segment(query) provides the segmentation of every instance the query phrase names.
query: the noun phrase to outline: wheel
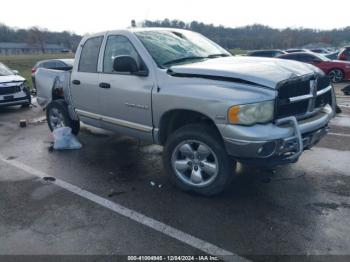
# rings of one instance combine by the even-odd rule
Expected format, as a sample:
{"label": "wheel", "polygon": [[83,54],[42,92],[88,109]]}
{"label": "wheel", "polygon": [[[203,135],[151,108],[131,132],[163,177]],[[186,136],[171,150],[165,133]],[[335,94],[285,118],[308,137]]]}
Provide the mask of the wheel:
{"label": "wheel", "polygon": [[210,196],[215,195],[220,193],[229,185],[233,178],[235,173],[236,162],[231,159],[226,152],[225,147],[215,129],[206,125],[192,124],[179,129],[172,134],[166,142],[164,149],[163,160],[163,164],[166,171],[174,184],[184,191],[192,191],[203,195]]}
{"label": "wheel", "polygon": [[46,112],[46,114],[48,125],[51,131],[58,128],[67,126],[71,128],[74,135],[78,135],[80,128],[80,122],[75,120],[72,120],[69,116],[68,107],[67,103],[63,100],[53,100],[48,106]]}
{"label": "wheel", "polygon": [[338,83],[344,80],[344,74],[342,70],[338,69],[335,69],[331,70],[328,74],[328,75],[333,83]]}

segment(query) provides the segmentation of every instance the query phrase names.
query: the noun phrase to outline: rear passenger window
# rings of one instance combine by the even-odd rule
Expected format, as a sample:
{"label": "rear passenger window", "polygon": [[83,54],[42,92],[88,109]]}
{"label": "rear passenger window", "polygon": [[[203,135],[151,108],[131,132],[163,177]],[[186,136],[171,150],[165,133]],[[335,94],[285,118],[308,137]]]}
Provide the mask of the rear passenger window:
{"label": "rear passenger window", "polygon": [[308,55],[304,54],[306,55],[300,55],[300,57],[299,61],[306,62],[312,62],[315,58],[315,57],[311,55]]}
{"label": "rear passenger window", "polygon": [[63,63],[59,61],[56,62],[56,67],[64,67],[67,66]]}
{"label": "rear passenger window", "polygon": [[281,58],[285,59],[299,61],[301,61],[299,57],[299,55],[288,55],[284,56]]}
{"label": "rear passenger window", "polygon": [[103,38],[102,36],[100,37],[96,37],[88,39],[84,44],[81,53],[78,70],[80,72],[88,72],[93,73],[97,72],[97,68],[99,53]]}
{"label": "rear passenger window", "polygon": [[49,62],[44,62],[43,65],[44,68],[55,68],[56,66],[56,62],[54,61],[47,61]]}
{"label": "rear passenger window", "polygon": [[302,63],[303,60],[301,56],[299,55],[291,55],[286,58],[288,59],[297,61],[301,61]]}

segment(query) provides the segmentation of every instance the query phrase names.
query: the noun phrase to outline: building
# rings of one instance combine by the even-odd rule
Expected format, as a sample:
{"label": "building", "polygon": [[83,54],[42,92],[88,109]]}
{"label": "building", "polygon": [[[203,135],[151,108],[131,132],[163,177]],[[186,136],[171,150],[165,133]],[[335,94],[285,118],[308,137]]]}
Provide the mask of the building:
{"label": "building", "polygon": [[[31,54],[38,54],[42,53],[42,51],[40,47],[27,44],[28,43],[22,43],[4,42],[0,42],[0,55],[10,55]],[[65,51],[66,50],[63,46],[55,44],[46,44],[45,47],[45,53],[61,53]]]}

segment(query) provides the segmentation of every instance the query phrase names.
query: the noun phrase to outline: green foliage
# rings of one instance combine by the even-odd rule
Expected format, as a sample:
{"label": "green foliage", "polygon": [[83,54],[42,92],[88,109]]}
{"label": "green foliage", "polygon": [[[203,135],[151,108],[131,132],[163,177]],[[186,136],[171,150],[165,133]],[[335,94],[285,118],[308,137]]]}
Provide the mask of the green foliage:
{"label": "green foliage", "polygon": [[20,75],[24,77],[27,81],[28,85],[32,88],[31,74],[31,70],[37,61],[48,59],[63,58],[73,58],[73,54],[42,54],[40,55],[20,55],[4,56],[0,56],[0,62],[4,63],[6,65],[10,68],[14,70],[18,70]]}
{"label": "green foliage", "polygon": [[240,48],[235,48],[227,50],[232,54],[235,55],[246,55],[247,52],[248,51]]}

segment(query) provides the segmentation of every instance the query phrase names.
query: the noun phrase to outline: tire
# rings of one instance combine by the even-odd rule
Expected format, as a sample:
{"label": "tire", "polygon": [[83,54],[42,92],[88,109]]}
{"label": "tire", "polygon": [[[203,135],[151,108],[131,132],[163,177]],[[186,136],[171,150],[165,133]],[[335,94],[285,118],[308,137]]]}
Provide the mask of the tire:
{"label": "tire", "polygon": [[52,131],[57,128],[65,126],[71,128],[74,135],[78,135],[78,134],[80,130],[80,122],[75,120],[72,120],[69,115],[67,103],[63,100],[53,100],[48,106],[46,112],[46,116],[48,125],[51,131]]}
{"label": "tire", "polygon": [[329,77],[333,83],[339,83],[343,81],[345,76],[343,71],[340,69],[332,69],[328,74]]}
{"label": "tire", "polygon": [[[190,191],[207,196],[212,196],[220,193],[226,189],[230,184],[235,175],[236,162],[229,157],[222,141],[216,130],[206,125],[196,124],[192,124],[183,127],[175,131],[167,140],[164,148],[163,161],[163,165],[165,170],[170,177],[171,181],[179,188],[184,191]],[[195,152],[197,152],[192,154],[190,148]]]}

